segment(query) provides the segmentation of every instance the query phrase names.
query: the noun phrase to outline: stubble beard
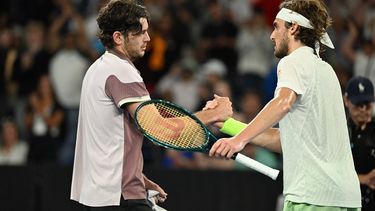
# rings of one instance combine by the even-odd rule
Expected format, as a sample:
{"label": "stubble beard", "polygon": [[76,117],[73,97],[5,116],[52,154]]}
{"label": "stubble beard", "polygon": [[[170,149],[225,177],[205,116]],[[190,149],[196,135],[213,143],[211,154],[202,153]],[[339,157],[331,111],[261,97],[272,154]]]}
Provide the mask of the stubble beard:
{"label": "stubble beard", "polygon": [[134,52],[129,54],[129,58],[131,61],[135,61],[143,57],[144,56],[144,52],[143,54],[141,53],[136,53]]}
{"label": "stubble beard", "polygon": [[123,46],[124,52],[127,52],[127,56],[129,60],[133,62],[143,57],[145,53],[145,52],[141,50],[137,50],[130,47],[130,49],[128,46],[128,49],[125,45]]}
{"label": "stubble beard", "polygon": [[145,53],[146,52],[139,48],[135,48],[137,49],[129,50],[129,55],[132,61],[135,61],[143,57]]}
{"label": "stubble beard", "polygon": [[276,57],[281,59],[282,58],[288,55],[288,50],[289,52],[288,45],[289,41],[287,37],[284,37],[280,43],[280,44],[279,48],[275,49],[275,52],[274,53]]}

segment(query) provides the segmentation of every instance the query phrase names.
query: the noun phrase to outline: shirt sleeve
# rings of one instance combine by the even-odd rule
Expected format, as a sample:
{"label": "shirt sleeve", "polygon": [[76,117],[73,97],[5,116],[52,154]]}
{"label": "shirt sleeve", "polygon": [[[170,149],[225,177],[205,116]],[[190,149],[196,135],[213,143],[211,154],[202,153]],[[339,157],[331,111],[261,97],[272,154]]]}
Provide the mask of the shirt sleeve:
{"label": "shirt sleeve", "polygon": [[133,102],[142,102],[150,99],[150,97],[145,85],[143,82],[136,82],[124,83],[119,80],[116,76],[112,75],[107,78],[105,86],[105,91],[107,95],[108,96],[113,99],[116,105],[120,108],[125,104]]}
{"label": "shirt sleeve", "polygon": [[276,90],[280,89],[280,88],[284,87],[288,88],[292,90],[298,95],[302,95],[305,93],[306,89],[306,83],[303,83],[303,78],[301,75],[300,71],[301,71],[296,64],[286,59],[282,59],[279,63],[277,68],[277,72],[278,80]]}

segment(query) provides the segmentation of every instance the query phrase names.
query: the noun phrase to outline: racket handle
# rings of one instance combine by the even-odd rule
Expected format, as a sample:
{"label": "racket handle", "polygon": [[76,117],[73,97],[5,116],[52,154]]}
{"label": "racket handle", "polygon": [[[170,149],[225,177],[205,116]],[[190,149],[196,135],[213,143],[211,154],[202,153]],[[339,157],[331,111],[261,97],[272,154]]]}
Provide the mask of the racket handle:
{"label": "racket handle", "polygon": [[269,167],[261,163],[242,154],[239,153],[235,155],[234,154],[233,158],[235,161],[244,165],[265,175],[268,176],[274,180],[276,180],[277,177],[279,173],[279,170]]}

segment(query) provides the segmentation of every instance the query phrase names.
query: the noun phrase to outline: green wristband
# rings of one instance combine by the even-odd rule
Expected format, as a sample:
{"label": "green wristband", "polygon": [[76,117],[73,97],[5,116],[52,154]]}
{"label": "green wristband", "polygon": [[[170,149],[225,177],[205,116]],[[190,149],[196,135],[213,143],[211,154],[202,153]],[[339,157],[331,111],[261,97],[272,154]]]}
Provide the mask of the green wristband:
{"label": "green wristband", "polygon": [[248,125],[244,123],[243,123],[232,118],[228,118],[224,123],[223,126],[220,130],[220,132],[227,134],[231,136],[237,135],[239,133]]}

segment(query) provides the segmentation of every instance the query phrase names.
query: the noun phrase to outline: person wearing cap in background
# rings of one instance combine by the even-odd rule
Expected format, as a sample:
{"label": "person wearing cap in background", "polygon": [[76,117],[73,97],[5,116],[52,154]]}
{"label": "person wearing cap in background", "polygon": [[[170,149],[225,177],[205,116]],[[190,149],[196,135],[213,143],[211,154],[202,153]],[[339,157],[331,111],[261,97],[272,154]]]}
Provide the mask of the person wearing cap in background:
{"label": "person wearing cap in background", "polygon": [[367,78],[360,76],[356,76],[349,80],[347,84],[345,93],[344,100],[348,113],[348,126],[350,139],[355,167],[357,173],[361,184],[362,202],[362,210],[365,211],[375,210],[375,120],[372,115],[374,98],[374,88],[372,82]]}
{"label": "person wearing cap in background", "polygon": [[201,79],[205,80],[206,81],[212,86],[213,86],[218,82],[222,80],[226,77],[228,71],[226,66],[225,66],[224,62],[218,59],[213,59],[210,59],[202,65],[201,70]]}

